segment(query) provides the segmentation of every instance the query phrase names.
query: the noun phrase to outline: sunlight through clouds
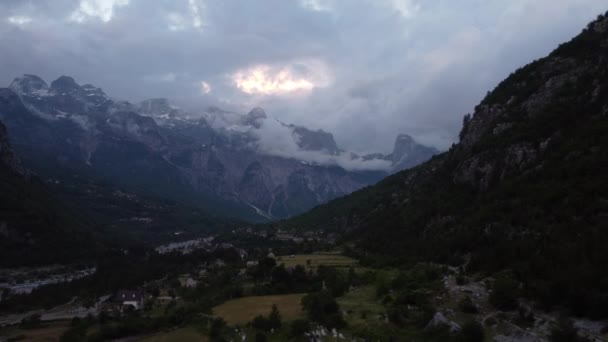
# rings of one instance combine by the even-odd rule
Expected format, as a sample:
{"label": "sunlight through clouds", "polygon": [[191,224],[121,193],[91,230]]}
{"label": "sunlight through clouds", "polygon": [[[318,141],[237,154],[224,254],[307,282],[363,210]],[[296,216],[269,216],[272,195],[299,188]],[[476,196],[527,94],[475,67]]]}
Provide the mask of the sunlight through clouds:
{"label": "sunlight through clouds", "polygon": [[319,61],[306,61],[278,67],[266,65],[259,65],[238,71],[231,75],[231,78],[237,88],[246,94],[255,95],[283,95],[292,93],[309,92],[315,88],[328,86],[330,81],[328,69],[325,64]]}
{"label": "sunlight through clouds", "polygon": [[70,16],[70,20],[81,23],[90,18],[97,18],[104,22],[108,22],[111,21],[114,15],[114,11],[115,7],[125,6],[129,4],[129,0],[81,0],[78,8]]}
{"label": "sunlight through clouds", "polygon": [[211,91],[211,87],[209,83],[205,81],[201,81],[200,83],[201,91],[203,94],[209,94]]}
{"label": "sunlight through clouds", "polygon": [[196,0],[189,0],[189,6],[191,13],[193,21],[193,26],[196,28],[201,28],[203,25],[203,23],[201,15],[201,9],[198,1]]}
{"label": "sunlight through clouds", "polygon": [[17,16],[12,16],[7,18],[7,21],[12,24],[14,25],[21,26],[25,25],[31,22],[32,20],[32,18],[25,16],[15,15]]}
{"label": "sunlight through clouds", "polygon": [[415,13],[419,11],[421,7],[415,1],[411,0],[390,0],[390,2],[394,8],[396,10],[405,18],[407,19],[413,17]]}

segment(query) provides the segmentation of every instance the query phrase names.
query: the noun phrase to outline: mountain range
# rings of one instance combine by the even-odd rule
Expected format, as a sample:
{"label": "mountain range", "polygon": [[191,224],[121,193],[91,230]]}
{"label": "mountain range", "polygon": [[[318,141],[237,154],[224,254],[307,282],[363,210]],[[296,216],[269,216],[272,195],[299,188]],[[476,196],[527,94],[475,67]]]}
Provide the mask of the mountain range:
{"label": "mountain range", "polygon": [[71,77],[63,76],[48,84],[36,75],[25,75],[14,80],[8,88],[0,89],[4,101],[0,109],[0,119],[8,126],[13,147],[26,165],[42,178],[69,184],[76,177],[106,181],[134,192],[173,200],[204,208],[219,215],[254,221],[263,221],[289,217],[376,182],[387,175],[417,165],[439,152],[435,149],[419,144],[407,135],[400,135],[395,142],[394,150],[390,155],[374,154],[360,156],[340,149],[331,133],[283,123],[267,116],[263,109],[255,108],[245,115],[209,107],[193,114],[173,105],[166,99],[150,99],[137,104],[112,100],[101,89],[89,84],[80,85]]}

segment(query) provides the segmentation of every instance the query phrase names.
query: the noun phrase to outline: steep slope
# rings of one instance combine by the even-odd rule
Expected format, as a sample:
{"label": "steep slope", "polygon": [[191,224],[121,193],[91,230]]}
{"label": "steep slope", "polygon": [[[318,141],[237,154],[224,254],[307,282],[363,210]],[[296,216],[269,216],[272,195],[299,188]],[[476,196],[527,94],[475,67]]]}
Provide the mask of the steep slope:
{"label": "steep slope", "polygon": [[488,94],[472,115],[465,116],[460,142],[448,151],[417,167],[389,177],[378,184],[317,208],[306,214],[283,223],[285,226],[342,232],[350,240],[357,242],[358,249],[377,256],[377,261],[399,264],[417,260],[431,260],[460,264],[465,256],[470,256],[469,270],[491,273],[510,268],[525,285],[525,292],[549,308],[555,305],[566,305],[573,313],[599,317],[608,317],[608,276],[605,271],[608,261],[608,149],[608,18],[601,16],[573,40],[562,45],[548,56],[519,69]]}
{"label": "steep slope", "polygon": [[[96,253],[103,250],[102,245],[91,238],[95,235],[88,225],[69,214],[67,210],[56,202],[54,198],[37,178],[30,175],[15,156],[8,142],[8,135],[5,127],[0,121],[0,267],[5,267],[30,265],[80,261],[95,257]],[[5,100],[0,96],[0,101]]]}

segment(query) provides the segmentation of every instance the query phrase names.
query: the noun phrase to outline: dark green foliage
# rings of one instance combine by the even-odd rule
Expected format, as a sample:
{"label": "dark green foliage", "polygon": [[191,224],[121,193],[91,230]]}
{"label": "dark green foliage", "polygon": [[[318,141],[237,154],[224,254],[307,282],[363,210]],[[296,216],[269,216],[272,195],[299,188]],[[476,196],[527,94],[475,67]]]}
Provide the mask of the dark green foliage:
{"label": "dark green foliage", "polygon": [[302,300],[303,309],[307,312],[309,319],[318,323],[328,328],[343,328],[346,324],[343,318],[338,304],[332,296],[330,292],[324,290],[319,292],[306,295]]}
{"label": "dark green foliage", "polygon": [[459,301],[458,306],[459,310],[465,313],[471,314],[475,314],[479,312],[477,308],[474,304],[469,296],[465,296]]}
{"label": "dark green foliage", "polygon": [[459,340],[463,342],[484,342],[484,331],[482,326],[479,322],[471,320],[463,324],[462,329],[459,334]]}
{"label": "dark green foliage", "polygon": [[255,336],[255,342],[266,342],[268,340],[265,334],[261,332],[257,332]]}
{"label": "dark green foliage", "polygon": [[290,331],[290,335],[293,337],[300,337],[310,330],[311,326],[309,321],[305,319],[296,319],[298,320],[294,320],[291,324]]}
{"label": "dark green foliage", "polygon": [[586,342],[591,341],[588,339],[578,335],[578,329],[574,327],[572,322],[567,319],[563,319],[558,322],[556,327],[552,329],[549,339],[552,342]]}
{"label": "dark green foliage", "polygon": [[275,330],[280,329],[282,325],[282,320],[279,312],[277,306],[273,304],[271,312],[268,316],[263,316],[261,315],[257,316],[252,320],[251,325],[254,328],[261,331],[269,332],[274,329]]}
{"label": "dark green foliage", "polygon": [[89,225],[56,201],[39,179],[32,177],[28,179],[14,173],[0,162],[0,213],[2,229],[7,230],[0,241],[0,267],[28,266],[60,262],[69,263],[75,260],[93,260],[98,252],[103,251],[104,247],[100,241],[104,240]]}
{"label": "dark green foliage", "polygon": [[227,324],[226,323],[222,318],[215,318],[211,323],[211,325],[209,331],[209,335],[212,340],[217,341],[223,340],[223,338],[222,337]]}
{"label": "dark green foliage", "polygon": [[251,325],[254,328],[258,330],[263,331],[269,332],[272,328],[272,324],[269,318],[266,317],[262,315],[258,315],[252,320]]}
{"label": "dark green foliage", "polygon": [[269,316],[270,325],[272,329],[277,329],[281,328],[282,324],[282,321],[280,313],[278,310],[277,306],[273,304],[271,312]]}
{"label": "dark green foliage", "polygon": [[69,329],[63,333],[60,339],[60,342],[78,342],[86,340],[87,330],[90,326],[91,320],[77,318],[72,319]]}
{"label": "dark green foliage", "polygon": [[20,325],[24,328],[36,328],[40,326],[41,322],[41,318],[40,314],[33,314],[24,318],[23,318]]}
{"label": "dark green foliage", "polygon": [[[546,57],[534,62],[515,72],[488,94],[471,118],[465,118],[462,135],[464,142],[424,164],[389,177],[375,185],[329,203],[286,222],[286,226],[306,227],[344,233],[344,238],[358,243],[354,251],[362,262],[369,265],[409,266],[423,260],[457,265],[464,255],[472,256],[466,271],[493,274],[506,269],[515,270],[513,278],[522,283],[521,293],[500,280],[493,301],[500,308],[510,310],[518,308],[514,297],[524,295],[539,300],[546,310],[565,305],[573,314],[597,318],[608,317],[608,277],[604,269],[608,263],[608,232],[605,218],[608,211],[608,95],[608,64],[604,62],[608,51],[608,33],[590,28]],[[384,295],[387,289],[381,288],[378,293]]]}
{"label": "dark green foliage", "polygon": [[502,276],[496,279],[492,287],[492,291],[489,297],[489,302],[495,307],[500,310],[506,311],[510,310],[514,310],[518,308],[518,292],[519,294],[518,286],[519,284],[514,280],[507,276]]}

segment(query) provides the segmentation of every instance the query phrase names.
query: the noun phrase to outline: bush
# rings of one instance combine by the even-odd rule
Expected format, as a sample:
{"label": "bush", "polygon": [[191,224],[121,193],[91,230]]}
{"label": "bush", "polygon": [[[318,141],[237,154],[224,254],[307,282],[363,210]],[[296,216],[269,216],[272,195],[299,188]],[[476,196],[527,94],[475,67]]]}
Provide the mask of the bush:
{"label": "bush", "polygon": [[266,342],[267,340],[267,338],[265,334],[261,332],[257,332],[255,336],[255,342]]}
{"label": "bush", "polygon": [[252,327],[258,330],[267,332],[271,330],[272,329],[272,325],[270,321],[267,317],[260,315],[254,318],[251,324]]}
{"label": "bush", "polygon": [[492,287],[492,291],[489,297],[489,302],[495,307],[500,310],[505,311],[514,310],[518,308],[518,296],[519,292],[518,287],[518,283],[514,280],[508,277],[499,277],[494,283]]}
{"label": "bush", "polygon": [[321,291],[319,292],[309,294],[302,299],[302,306],[307,313],[309,318],[323,325],[328,328],[343,328],[346,324],[342,317],[338,304],[328,291]]}
{"label": "bush", "polygon": [[271,314],[270,312],[269,318],[269,322],[272,329],[278,329],[282,326],[282,322],[280,314],[276,305],[273,304]]}
{"label": "bush", "polygon": [[574,327],[571,321],[567,319],[564,319],[559,321],[556,327],[552,329],[549,339],[552,342],[590,342],[590,340],[584,337],[578,336],[578,329]]}
{"label": "bush", "polygon": [[298,337],[302,336],[307,332],[310,330],[310,322],[307,320],[303,319],[299,319],[294,321],[291,323],[291,328],[290,333],[292,337]]}
{"label": "bush", "polygon": [[484,331],[482,326],[479,322],[475,321],[467,321],[462,327],[462,329],[459,335],[462,342],[484,342]]}
{"label": "bush", "polygon": [[258,330],[268,332],[274,329],[278,329],[282,327],[282,322],[280,314],[276,305],[272,305],[272,310],[268,317],[261,315],[256,316],[251,323],[252,327]]}
{"label": "bush", "polygon": [[21,327],[26,328],[36,328],[40,326],[41,320],[41,316],[38,314],[33,314],[29,316],[22,319],[21,323]]}
{"label": "bush", "polygon": [[478,309],[477,308],[474,304],[469,296],[466,296],[460,300],[458,304],[458,306],[459,310],[465,313],[474,314],[478,313]]}
{"label": "bush", "polygon": [[210,338],[215,341],[219,340],[223,340],[222,336],[224,332],[224,330],[227,324],[226,323],[222,318],[216,318],[212,321],[209,333]]}

